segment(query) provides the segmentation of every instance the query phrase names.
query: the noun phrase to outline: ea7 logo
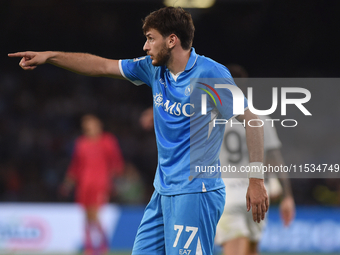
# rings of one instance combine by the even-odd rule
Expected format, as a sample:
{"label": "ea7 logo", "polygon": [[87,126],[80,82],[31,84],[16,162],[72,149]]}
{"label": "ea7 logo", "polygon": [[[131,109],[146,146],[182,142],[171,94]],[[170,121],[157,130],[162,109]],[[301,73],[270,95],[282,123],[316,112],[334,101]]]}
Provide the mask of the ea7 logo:
{"label": "ea7 logo", "polygon": [[190,255],[191,251],[192,250],[183,249],[179,249],[179,255]]}
{"label": "ea7 logo", "polygon": [[[296,105],[304,115],[313,115],[302,105],[307,102],[311,99],[311,95],[310,91],[304,88],[290,87],[281,87],[281,115],[286,115],[286,107],[288,104],[292,104]],[[243,93],[240,88],[234,85],[228,84],[215,84],[214,88],[218,89],[221,88],[228,89],[232,93],[233,101],[233,114],[236,115],[244,114],[244,97]],[[248,104],[249,110],[253,113],[257,115],[269,115],[273,113],[277,109],[278,101],[278,88],[273,86],[272,93],[272,106],[267,110],[260,110],[256,109],[253,105],[253,91],[251,87],[248,87],[247,93],[248,95]],[[207,115],[207,95],[202,93],[201,98],[201,107],[202,115]],[[301,93],[306,96],[303,98],[293,99],[287,98],[287,93]],[[221,104],[222,105],[220,98],[216,92]],[[213,100],[215,104],[215,106],[217,101]],[[211,94],[207,93],[211,96]]]}

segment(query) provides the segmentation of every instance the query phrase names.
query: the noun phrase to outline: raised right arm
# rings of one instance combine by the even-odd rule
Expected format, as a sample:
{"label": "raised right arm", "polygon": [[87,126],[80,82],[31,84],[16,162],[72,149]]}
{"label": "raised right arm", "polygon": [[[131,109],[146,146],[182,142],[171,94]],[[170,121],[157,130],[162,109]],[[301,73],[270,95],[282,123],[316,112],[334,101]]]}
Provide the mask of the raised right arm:
{"label": "raised right arm", "polygon": [[20,57],[22,58],[19,64],[24,70],[31,70],[35,69],[39,65],[49,63],[54,65],[79,74],[90,76],[102,76],[114,78],[123,78],[120,72],[119,67],[118,60],[109,59],[86,53],[78,53],[56,52],[52,51],[38,52],[34,52],[29,51],[25,52],[20,52],[8,54],[9,57]]}

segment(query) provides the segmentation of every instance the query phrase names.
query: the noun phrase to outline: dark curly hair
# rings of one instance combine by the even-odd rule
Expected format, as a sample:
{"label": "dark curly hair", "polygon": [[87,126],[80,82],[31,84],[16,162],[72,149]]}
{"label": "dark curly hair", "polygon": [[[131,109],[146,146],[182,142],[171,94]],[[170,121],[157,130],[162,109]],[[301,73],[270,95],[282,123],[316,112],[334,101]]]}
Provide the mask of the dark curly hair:
{"label": "dark curly hair", "polygon": [[193,22],[192,18],[190,13],[184,10],[180,7],[165,7],[160,9],[149,14],[143,21],[143,31],[145,35],[150,29],[155,29],[164,37],[174,34],[180,39],[182,48],[186,50],[190,49],[192,45],[193,41],[195,28]]}

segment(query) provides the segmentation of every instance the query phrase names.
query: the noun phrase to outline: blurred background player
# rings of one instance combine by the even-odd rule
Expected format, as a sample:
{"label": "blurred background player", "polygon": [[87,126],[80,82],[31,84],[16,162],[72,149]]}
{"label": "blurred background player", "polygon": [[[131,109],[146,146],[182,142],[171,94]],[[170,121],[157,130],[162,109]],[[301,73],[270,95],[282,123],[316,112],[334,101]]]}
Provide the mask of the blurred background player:
{"label": "blurred background player", "polygon": [[[257,254],[257,247],[265,222],[257,223],[253,221],[251,212],[247,212],[246,207],[245,198],[248,185],[248,177],[241,178],[227,178],[227,173],[222,176],[226,186],[226,201],[225,208],[217,227],[215,242],[222,247],[224,255],[238,255]],[[225,132],[220,154],[220,158],[221,166],[235,166],[238,170],[242,166],[247,166],[249,162],[245,134],[244,126],[239,124],[231,125],[229,121],[226,125]],[[283,198],[280,204],[280,212],[285,226],[288,226],[294,217],[295,213],[295,205],[291,189],[290,183],[288,178],[281,174],[279,179],[282,183],[282,187],[275,176],[270,175],[266,183],[266,187],[271,198],[276,198],[282,194]],[[280,150],[281,144],[274,127],[266,121],[264,125],[264,149],[265,157],[264,159],[265,165],[279,166],[284,164]],[[238,65],[229,65],[228,68],[234,78],[244,78],[248,77],[247,73],[244,68]],[[242,90],[242,79],[241,79],[237,84]],[[271,118],[268,116],[259,116],[262,120]]]}
{"label": "blurred background player", "polygon": [[108,240],[98,217],[98,212],[102,204],[108,202],[112,185],[112,179],[120,175],[123,169],[123,160],[120,148],[117,139],[111,134],[103,131],[102,123],[98,117],[94,115],[89,114],[82,117],[81,124],[83,135],[78,138],[75,145],[73,156],[64,181],[61,187],[61,193],[65,196],[69,194],[74,185],[76,186],[76,201],[84,207],[86,214],[85,241],[85,254],[89,255],[93,254],[97,255],[106,253],[108,250]]}

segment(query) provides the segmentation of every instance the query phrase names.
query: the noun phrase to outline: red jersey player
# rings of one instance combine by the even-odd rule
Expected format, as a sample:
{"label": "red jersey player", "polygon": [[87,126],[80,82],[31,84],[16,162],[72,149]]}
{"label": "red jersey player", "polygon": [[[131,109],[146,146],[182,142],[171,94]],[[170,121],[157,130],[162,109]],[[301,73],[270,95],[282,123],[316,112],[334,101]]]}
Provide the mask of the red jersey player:
{"label": "red jersey player", "polygon": [[98,254],[105,253],[108,249],[107,238],[98,218],[98,211],[101,205],[107,202],[109,197],[112,177],[120,175],[123,169],[123,160],[119,145],[116,138],[111,134],[103,132],[101,121],[94,115],[84,115],[81,124],[84,135],[78,138],[76,142],[73,157],[60,191],[65,195],[69,193],[74,184],[76,185],[76,201],[84,207],[86,212],[85,245],[85,254]]}

